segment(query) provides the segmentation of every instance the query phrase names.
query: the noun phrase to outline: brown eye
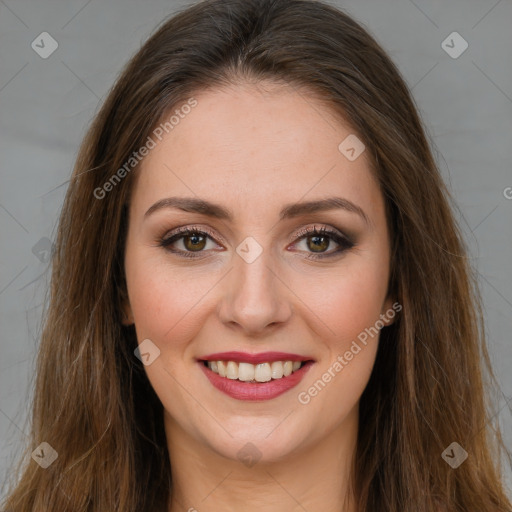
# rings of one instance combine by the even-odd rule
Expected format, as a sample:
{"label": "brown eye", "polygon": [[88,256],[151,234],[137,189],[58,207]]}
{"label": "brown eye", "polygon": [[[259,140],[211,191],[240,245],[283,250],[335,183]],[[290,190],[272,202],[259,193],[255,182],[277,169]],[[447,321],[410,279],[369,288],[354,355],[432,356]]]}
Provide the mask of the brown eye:
{"label": "brown eye", "polygon": [[207,237],[204,236],[198,233],[193,233],[193,234],[182,236],[184,245],[187,250],[194,251],[199,251],[203,250],[206,245]]}
{"label": "brown eye", "polygon": [[322,252],[328,249],[330,241],[330,238],[327,236],[312,235],[307,237],[307,244],[308,248],[315,252]]}
{"label": "brown eye", "polygon": [[219,244],[215,243],[214,234],[194,227],[188,227],[179,229],[169,236],[159,240],[158,245],[170,252],[180,256],[191,258],[202,257],[207,257],[209,249],[219,248]]}
{"label": "brown eye", "polygon": [[[333,257],[339,255],[345,251],[351,249],[355,244],[350,238],[339,231],[323,227],[319,229],[315,226],[314,228],[308,228],[297,234],[299,240],[295,245],[300,246],[301,243],[305,247],[306,257],[310,259],[319,259]],[[338,247],[333,250],[327,251],[332,243]]]}

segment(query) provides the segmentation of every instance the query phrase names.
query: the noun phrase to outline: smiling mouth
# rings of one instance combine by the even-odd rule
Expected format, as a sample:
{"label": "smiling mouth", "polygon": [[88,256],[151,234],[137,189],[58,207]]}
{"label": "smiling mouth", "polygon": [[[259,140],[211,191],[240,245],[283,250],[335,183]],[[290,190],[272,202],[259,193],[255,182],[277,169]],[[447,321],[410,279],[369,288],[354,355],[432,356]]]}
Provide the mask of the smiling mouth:
{"label": "smiling mouth", "polygon": [[210,361],[202,360],[203,365],[221,377],[232,380],[236,380],[248,383],[262,383],[285,378],[299,370],[305,365],[311,361],[292,361],[288,360],[267,362],[256,364],[232,361]]}

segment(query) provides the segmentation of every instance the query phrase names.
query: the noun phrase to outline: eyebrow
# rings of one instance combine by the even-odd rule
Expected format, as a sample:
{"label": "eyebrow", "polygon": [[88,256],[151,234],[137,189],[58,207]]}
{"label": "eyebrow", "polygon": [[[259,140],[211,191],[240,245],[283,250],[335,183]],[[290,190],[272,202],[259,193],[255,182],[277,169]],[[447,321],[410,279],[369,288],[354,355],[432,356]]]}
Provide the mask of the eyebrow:
{"label": "eyebrow", "polygon": [[[160,200],[153,204],[146,212],[143,216],[146,218],[156,211],[167,208],[173,208],[188,212],[197,213],[223,220],[232,221],[234,217],[233,213],[228,209],[222,206],[203,199],[188,197],[169,197]],[[342,209],[356,214],[362,218],[366,224],[371,225],[370,220],[362,208],[347,199],[339,197],[331,197],[323,199],[305,202],[293,203],[284,206],[280,213],[280,220],[295,218],[301,215],[336,209]]]}

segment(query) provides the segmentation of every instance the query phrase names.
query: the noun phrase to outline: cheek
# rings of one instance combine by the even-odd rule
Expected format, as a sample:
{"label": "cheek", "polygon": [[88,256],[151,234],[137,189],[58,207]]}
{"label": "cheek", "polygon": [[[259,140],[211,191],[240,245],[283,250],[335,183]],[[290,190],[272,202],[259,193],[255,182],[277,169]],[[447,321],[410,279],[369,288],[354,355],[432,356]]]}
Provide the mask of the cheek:
{"label": "cheek", "polygon": [[[207,273],[198,269],[188,269],[172,267],[166,263],[165,259],[151,259],[144,255],[143,251],[135,252],[125,260],[129,299],[136,326],[137,336],[140,341],[146,338],[150,339],[158,345],[161,351],[180,349],[182,339],[184,345],[187,340],[193,339],[195,334],[202,327],[198,319],[203,313],[207,293],[219,279],[215,272]],[[168,343],[171,339],[174,343]]]}
{"label": "cheek", "polygon": [[318,418],[315,435],[324,436],[335,426],[340,424],[355,410],[372,372],[378,347],[379,331],[374,329],[375,324],[379,318],[386,290],[384,286],[379,285],[381,276],[368,272],[360,274],[356,273],[330,283],[323,297],[318,296],[318,315],[327,327],[322,328],[323,357],[318,366],[297,390],[296,397],[303,414],[309,418]]}
{"label": "cheek", "polygon": [[316,280],[304,282],[301,286],[300,296],[309,298],[305,303],[310,311],[308,316],[315,325],[314,329],[318,335],[318,343],[322,345],[323,358],[314,373],[312,373],[298,392],[298,402],[304,405],[311,404],[308,413],[325,415],[325,410],[330,410],[334,416],[343,417],[355,406],[368,382],[375,360],[378,345],[380,317],[387,290],[387,282],[388,274],[380,264],[348,266],[336,275],[329,275]]}
{"label": "cheek", "polygon": [[325,339],[330,339],[334,347],[339,345],[340,349],[366,329],[374,325],[380,317],[387,292],[387,283],[388,273],[385,267],[378,265],[348,265],[339,272],[326,274],[315,279],[304,279],[299,289],[295,288],[299,296],[305,298],[304,302],[318,318],[318,321],[324,325],[322,331],[325,335]]}

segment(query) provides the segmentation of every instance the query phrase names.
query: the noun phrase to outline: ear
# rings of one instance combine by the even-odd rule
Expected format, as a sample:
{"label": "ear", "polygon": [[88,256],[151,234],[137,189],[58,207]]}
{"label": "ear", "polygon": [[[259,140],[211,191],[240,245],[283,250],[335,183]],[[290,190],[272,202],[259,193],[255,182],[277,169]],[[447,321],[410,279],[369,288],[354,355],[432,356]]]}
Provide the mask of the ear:
{"label": "ear", "polygon": [[383,305],[380,317],[386,327],[393,324],[398,313],[402,308],[401,304],[392,297],[388,296],[385,301]]}
{"label": "ear", "polygon": [[122,324],[128,326],[134,324],[134,319],[132,311],[130,304],[128,300],[124,300],[126,301],[123,301],[122,310]]}
{"label": "ear", "polygon": [[121,308],[122,324],[128,326],[134,324],[134,318],[132,310],[125,283],[124,282],[120,292],[119,303],[121,304]]}

